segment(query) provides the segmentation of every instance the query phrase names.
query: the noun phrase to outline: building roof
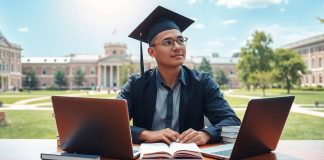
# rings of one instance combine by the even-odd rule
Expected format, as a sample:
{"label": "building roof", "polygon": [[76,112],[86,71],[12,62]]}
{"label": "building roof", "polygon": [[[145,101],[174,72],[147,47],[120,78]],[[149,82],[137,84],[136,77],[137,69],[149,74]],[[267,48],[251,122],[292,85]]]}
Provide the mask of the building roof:
{"label": "building roof", "polygon": [[321,35],[318,35],[304,39],[291,43],[285,45],[281,48],[291,48],[289,49],[297,48],[312,44],[320,42],[324,42],[324,34],[319,34]]}
{"label": "building roof", "polygon": [[89,54],[90,55],[80,54],[72,54],[71,57],[71,63],[96,63],[99,59],[99,55]]}
{"label": "building roof", "polygon": [[68,57],[22,57],[21,62],[23,63],[27,63],[25,64],[31,63],[36,64],[34,63],[45,64],[55,64],[70,63],[70,59],[72,58]]}
{"label": "building roof", "polygon": [[21,45],[13,43],[8,41],[4,35],[2,33],[0,29],[0,39],[4,39],[5,41],[9,46],[10,47],[15,48],[21,50],[22,50]]}
{"label": "building roof", "polygon": [[[216,57],[214,58],[206,57],[212,65],[213,64],[237,64],[238,62],[238,58],[228,57]],[[197,64],[201,63],[201,62],[203,58],[204,57],[193,57],[191,58],[194,63],[199,63]]]}

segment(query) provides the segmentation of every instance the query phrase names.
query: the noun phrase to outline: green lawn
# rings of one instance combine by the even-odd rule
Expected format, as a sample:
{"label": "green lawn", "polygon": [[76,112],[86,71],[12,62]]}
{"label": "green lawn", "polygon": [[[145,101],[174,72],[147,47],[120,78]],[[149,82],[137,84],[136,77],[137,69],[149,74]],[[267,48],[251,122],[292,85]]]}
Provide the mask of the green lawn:
{"label": "green lawn", "polygon": [[230,105],[231,106],[235,108],[238,107],[246,107],[249,100],[249,99],[244,98],[240,98],[234,97],[225,96],[224,98],[227,100]]}
{"label": "green lawn", "polygon": [[[289,140],[297,140],[295,139],[302,140],[310,140],[308,139],[315,140],[324,139],[324,118],[297,113],[290,112],[292,113],[289,113],[288,119],[284,128],[282,135],[280,139]],[[242,120],[244,112],[246,111],[235,111],[239,118]]]}
{"label": "green lawn", "polygon": [[[295,95],[295,100],[294,102],[298,104],[314,104],[315,101],[322,100],[324,96],[324,91],[307,91],[295,90],[291,90],[291,95]],[[262,97],[263,96],[262,91],[261,89],[257,89],[255,90],[250,91],[246,90],[234,90],[233,94],[232,92],[231,94],[241,95],[256,96]],[[286,92],[286,90],[280,89],[267,89],[266,92],[266,97],[275,96],[280,96],[287,95]]]}
{"label": "green lawn", "polygon": [[[6,127],[0,128],[0,138],[56,138],[56,130],[55,121],[52,115],[52,111],[5,111],[7,119],[11,125]],[[318,117],[295,113],[290,113],[288,120],[282,135],[280,139],[324,139],[324,118],[320,118]],[[244,111],[235,111],[242,120]]]}
{"label": "green lawn", "polygon": [[47,138],[52,139],[56,138],[56,129],[55,120],[52,116],[53,111],[5,111],[7,121],[11,124],[9,126],[0,128],[0,138],[7,138],[18,139],[22,138],[27,139],[34,139],[39,138],[43,139]]}

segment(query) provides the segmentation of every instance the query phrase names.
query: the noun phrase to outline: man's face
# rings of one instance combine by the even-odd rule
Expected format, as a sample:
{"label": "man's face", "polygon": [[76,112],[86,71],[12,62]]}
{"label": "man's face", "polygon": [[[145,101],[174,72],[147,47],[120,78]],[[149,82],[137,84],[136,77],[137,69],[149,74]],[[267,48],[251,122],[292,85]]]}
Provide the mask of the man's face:
{"label": "man's face", "polygon": [[186,54],[186,41],[187,39],[182,36],[181,32],[175,29],[170,29],[172,30],[168,30],[161,32],[155,36],[150,45],[151,47],[148,48],[148,52],[150,56],[156,59],[158,66],[163,67],[176,67],[180,66],[185,62]]}

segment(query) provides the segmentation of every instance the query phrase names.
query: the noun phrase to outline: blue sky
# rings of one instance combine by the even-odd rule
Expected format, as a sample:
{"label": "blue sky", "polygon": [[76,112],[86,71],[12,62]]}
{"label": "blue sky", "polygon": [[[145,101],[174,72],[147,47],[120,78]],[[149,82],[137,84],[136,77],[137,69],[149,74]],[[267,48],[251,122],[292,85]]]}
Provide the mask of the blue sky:
{"label": "blue sky", "polygon": [[103,44],[109,42],[123,42],[127,44],[129,54],[139,55],[139,42],[128,37],[129,34],[158,4],[195,20],[195,23],[182,34],[189,38],[187,50],[189,56],[210,56],[213,52],[217,52],[223,57],[228,57],[239,50],[242,46],[246,44],[246,40],[251,38],[251,35],[256,29],[264,31],[272,36],[274,42],[271,47],[275,48],[294,41],[324,33],[324,22],[322,25],[316,17],[320,17],[324,18],[324,0],[289,0],[176,0],[151,1],[143,0],[0,0],[0,30],[5,37],[11,42],[22,45],[23,50],[22,55],[26,57],[37,56],[64,56],[72,53],[93,54],[95,55],[104,53]]}

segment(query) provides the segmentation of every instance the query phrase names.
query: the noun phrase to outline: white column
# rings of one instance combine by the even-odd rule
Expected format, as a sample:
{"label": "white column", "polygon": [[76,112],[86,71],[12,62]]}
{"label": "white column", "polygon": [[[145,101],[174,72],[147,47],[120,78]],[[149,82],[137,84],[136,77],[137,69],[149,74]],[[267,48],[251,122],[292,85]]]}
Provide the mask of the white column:
{"label": "white column", "polygon": [[109,76],[110,80],[110,87],[114,86],[113,85],[113,65],[111,65],[110,68],[110,78]]}
{"label": "white column", "polygon": [[101,70],[100,67],[101,69],[101,65],[98,65],[97,76],[97,84],[98,90],[100,88],[101,84],[100,79],[101,81],[100,77],[101,79],[100,75],[101,77],[101,72],[100,74]]}
{"label": "white column", "polygon": [[107,78],[107,67],[108,66],[104,65],[104,88],[106,88],[107,84],[107,80],[106,82]]}
{"label": "white column", "polygon": [[117,76],[116,82],[117,81],[116,83],[118,88],[119,86],[119,69],[120,65],[118,65],[117,68],[117,74],[116,72]]}

